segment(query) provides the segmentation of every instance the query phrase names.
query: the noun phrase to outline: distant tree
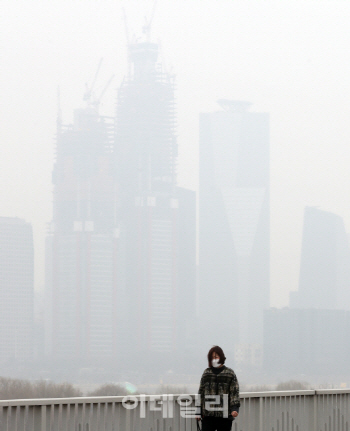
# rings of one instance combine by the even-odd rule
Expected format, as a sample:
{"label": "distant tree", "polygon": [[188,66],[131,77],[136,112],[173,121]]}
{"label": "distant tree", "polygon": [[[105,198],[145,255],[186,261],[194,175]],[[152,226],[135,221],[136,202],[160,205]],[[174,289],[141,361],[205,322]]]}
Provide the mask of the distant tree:
{"label": "distant tree", "polygon": [[340,388],[340,387],[334,384],[325,383],[317,385],[318,386],[314,388],[321,389],[331,389]]}
{"label": "distant tree", "polygon": [[58,384],[58,383],[44,381],[44,379],[35,383],[34,386],[35,398],[59,398],[80,397],[83,395],[81,391],[73,386],[72,384],[66,382]]}
{"label": "distant tree", "polygon": [[240,392],[264,392],[273,390],[271,387],[271,385],[258,385],[250,386],[252,385],[247,386],[243,385],[240,385]]}
{"label": "distant tree", "polygon": [[0,399],[4,400],[17,399],[53,398],[79,397],[82,396],[82,392],[69,383],[63,383],[59,384],[57,383],[44,381],[44,380],[33,382],[27,380],[15,379],[0,377]]}
{"label": "distant tree", "polygon": [[17,379],[13,379],[2,377],[0,377],[0,399],[4,400],[13,399],[17,399],[34,398],[33,385],[29,381]]}
{"label": "distant tree", "polygon": [[96,396],[120,396],[127,395],[128,393],[126,388],[120,385],[114,384],[108,384],[108,383],[101,386],[95,390],[91,392],[90,392],[86,395],[91,397]]}
{"label": "distant tree", "polygon": [[188,394],[189,392],[186,386],[168,385],[161,384],[163,385],[159,385],[156,389],[155,394]]}
{"label": "distant tree", "polygon": [[308,383],[294,380],[289,380],[291,381],[282,382],[277,385],[276,390],[277,391],[297,390],[304,390],[309,389],[309,385]]}

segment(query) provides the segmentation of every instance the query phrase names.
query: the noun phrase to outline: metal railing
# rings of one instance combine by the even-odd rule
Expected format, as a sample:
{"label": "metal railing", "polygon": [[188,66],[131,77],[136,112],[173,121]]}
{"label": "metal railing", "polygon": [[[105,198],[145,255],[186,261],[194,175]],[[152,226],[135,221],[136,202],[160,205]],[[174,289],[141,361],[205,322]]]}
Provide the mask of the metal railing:
{"label": "metal railing", "polygon": [[[195,395],[182,395],[141,395],[125,397],[100,397],[18,400],[0,401],[0,431],[196,431],[196,421],[193,417],[195,401]],[[241,406],[239,417],[233,422],[232,431],[350,431],[350,389],[339,389],[337,390],[317,390],[241,393]]]}

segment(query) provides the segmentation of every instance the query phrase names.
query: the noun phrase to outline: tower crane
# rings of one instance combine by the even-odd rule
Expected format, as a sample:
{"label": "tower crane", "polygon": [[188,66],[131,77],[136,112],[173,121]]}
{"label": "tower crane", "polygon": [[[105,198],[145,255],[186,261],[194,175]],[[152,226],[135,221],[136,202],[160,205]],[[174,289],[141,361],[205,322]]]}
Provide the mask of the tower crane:
{"label": "tower crane", "polygon": [[148,21],[145,15],[144,19],[145,17],[145,23],[142,30],[143,30],[143,32],[146,36],[146,40],[149,44],[150,40],[151,26],[154,16],[157,2],[157,0],[154,0],[154,2],[150,18]]}

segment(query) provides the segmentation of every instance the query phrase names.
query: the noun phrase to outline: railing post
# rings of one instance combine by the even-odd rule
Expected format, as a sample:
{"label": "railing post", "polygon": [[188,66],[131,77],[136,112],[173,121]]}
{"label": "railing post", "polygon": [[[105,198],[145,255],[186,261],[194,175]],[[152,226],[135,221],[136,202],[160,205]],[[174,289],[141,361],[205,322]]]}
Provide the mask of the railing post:
{"label": "railing post", "polygon": [[46,431],[46,407],[45,405],[43,406],[34,406],[33,411],[34,418],[33,419],[34,431]]}
{"label": "railing post", "polygon": [[259,431],[263,431],[263,397],[259,397]]}
{"label": "railing post", "polygon": [[26,411],[26,410],[25,406],[18,406],[17,408],[17,412],[16,425],[18,430],[22,430],[25,429]]}
{"label": "railing post", "polygon": [[45,405],[41,407],[41,431],[46,431],[46,412],[47,408],[46,405]]}
{"label": "railing post", "polygon": [[131,429],[130,423],[131,421],[131,411],[130,409],[126,409],[125,415],[126,413],[125,429],[124,431],[127,431]]}
{"label": "railing post", "polygon": [[317,425],[318,417],[317,413],[318,402],[317,398],[318,396],[316,391],[315,390],[314,397],[314,407],[313,424],[313,431],[317,431]]}
{"label": "railing post", "polygon": [[7,431],[6,430],[8,429],[7,424],[8,426],[8,419],[9,407],[5,406],[2,408],[1,423],[0,421],[1,426],[1,430]]}

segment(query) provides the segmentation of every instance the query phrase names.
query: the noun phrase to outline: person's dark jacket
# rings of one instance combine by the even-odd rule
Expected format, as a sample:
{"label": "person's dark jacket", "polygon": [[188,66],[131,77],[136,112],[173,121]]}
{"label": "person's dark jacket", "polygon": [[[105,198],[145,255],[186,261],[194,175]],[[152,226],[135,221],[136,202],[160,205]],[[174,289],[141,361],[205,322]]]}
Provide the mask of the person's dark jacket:
{"label": "person's dark jacket", "polygon": [[[236,411],[239,412],[240,403],[239,392],[239,386],[237,378],[233,370],[230,368],[224,365],[218,368],[210,367],[204,370],[202,375],[198,392],[200,396],[201,406],[197,409],[196,414],[200,414],[202,417],[207,416],[224,417],[222,409],[223,408],[224,394],[228,394],[228,416],[230,417],[232,411]],[[205,402],[209,403],[212,399],[211,407],[221,408],[221,411],[212,411],[205,409]],[[206,395],[220,395],[220,404],[215,402],[213,398],[205,398]]]}

